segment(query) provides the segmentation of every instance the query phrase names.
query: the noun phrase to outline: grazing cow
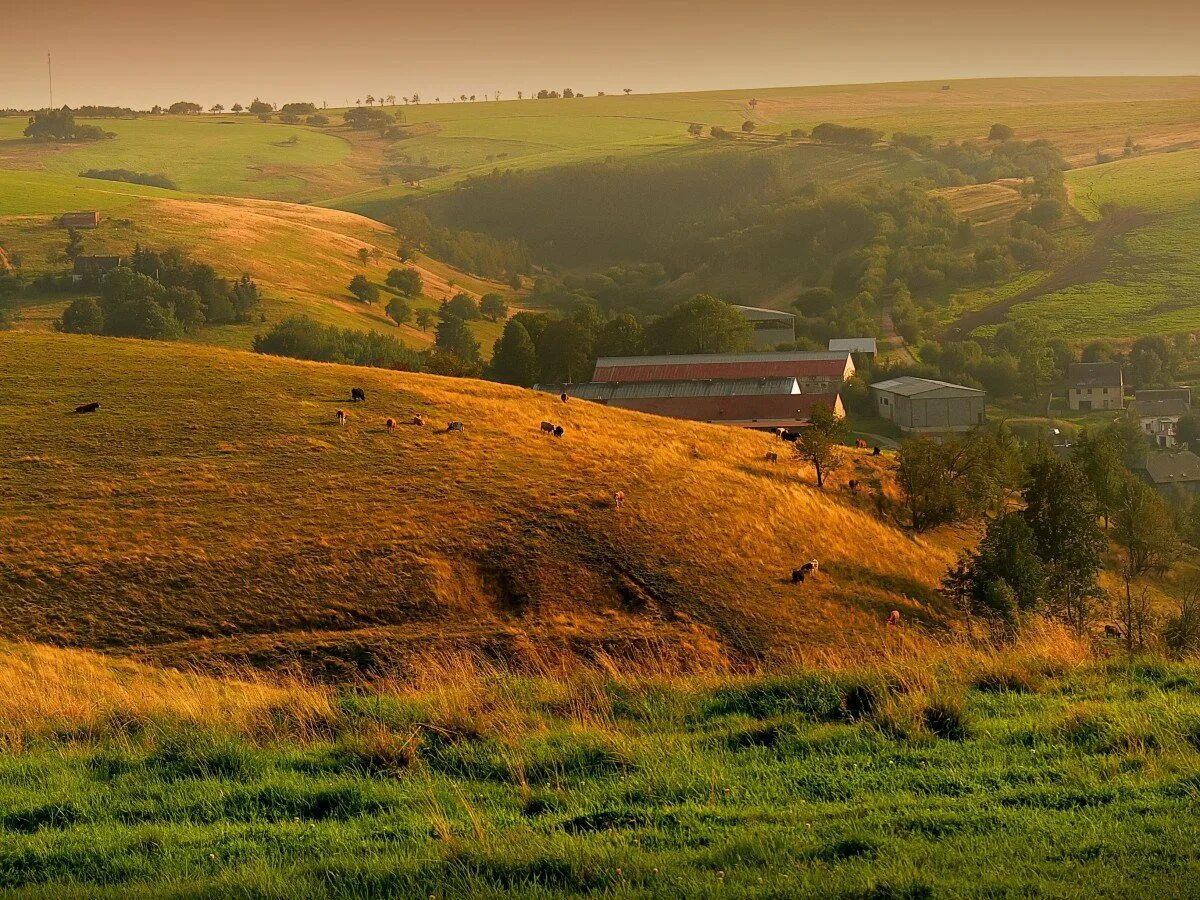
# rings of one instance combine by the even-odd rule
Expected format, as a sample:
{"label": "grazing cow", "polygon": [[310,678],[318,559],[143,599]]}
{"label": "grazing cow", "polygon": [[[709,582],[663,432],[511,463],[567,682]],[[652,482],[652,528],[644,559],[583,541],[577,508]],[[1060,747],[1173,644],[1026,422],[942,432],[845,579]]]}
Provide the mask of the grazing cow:
{"label": "grazing cow", "polygon": [[773,451],[768,451],[764,457],[765,461],[774,464],[778,462],[778,453]]}
{"label": "grazing cow", "polygon": [[796,442],[799,436],[799,432],[783,429],[781,436],[780,434],[782,440],[792,443]]}
{"label": "grazing cow", "polygon": [[335,415],[337,423],[340,426],[345,424],[347,419],[347,415],[344,410],[340,409],[336,411]]}
{"label": "grazing cow", "polygon": [[396,424],[394,418],[387,418],[385,424],[386,428],[390,431],[394,430]]}
{"label": "grazing cow", "polygon": [[799,569],[793,570],[791,579],[793,584],[804,582],[808,576],[813,575],[818,571],[818,564],[816,560],[812,560],[802,565]]}
{"label": "grazing cow", "polygon": [[614,500],[616,508],[619,509],[623,506],[626,496],[624,490],[618,490],[614,496]]}
{"label": "grazing cow", "polygon": [[901,613],[897,610],[892,610],[887,621],[887,626],[892,627],[898,627],[901,622]]}
{"label": "grazing cow", "polygon": [[554,427],[552,432],[555,437],[559,438],[563,437],[565,432],[564,428],[560,425]]}
{"label": "grazing cow", "polygon": [[100,402],[93,402],[85,404],[76,407],[74,411],[77,414],[86,414],[96,412],[100,406]]}
{"label": "grazing cow", "polygon": [[856,440],[856,449],[866,449],[868,445],[866,440],[860,438]]}
{"label": "grazing cow", "polygon": [[847,484],[848,490],[852,493],[857,493],[859,482],[855,479],[850,479]]}
{"label": "grazing cow", "polygon": [[412,424],[415,426],[422,427],[426,424],[423,415],[415,415],[412,420]]}
{"label": "grazing cow", "polygon": [[465,432],[465,424],[461,421],[453,421],[448,424],[447,431],[450,432]]}
{"label": "grazing cow", "polygon": [[554,433],[555,427],[552,422],[543,421],[540,425],[541,431],[545,433]]}
{"label": "grazing cow", "polygon": [[1119,627],[1114,625],[1106,625],[1104,629],[1105,637],[1120,639],[1119,638],[1123,637],[1123,633]]}
{"label": "grazing cow", "polygon": [[872,455],[877,457],[881,455],[881,447],[877,445],[873,449]]}
{"label": "grazing cow", "polygon": [[560,394],[560,402],[567,403],[569,398],[567,393],[565,391]]}
{"label": "grazing cow", "polygon": [[366,398],[365,391],[361,388],[356,387],[351,389],[351,398],[352,402],[357,402],[361,401],[365,402]]}
{"label": "grazing cow", "polygon": [[778,427],[774,429],[775,436],[782,441],[786,428]]}

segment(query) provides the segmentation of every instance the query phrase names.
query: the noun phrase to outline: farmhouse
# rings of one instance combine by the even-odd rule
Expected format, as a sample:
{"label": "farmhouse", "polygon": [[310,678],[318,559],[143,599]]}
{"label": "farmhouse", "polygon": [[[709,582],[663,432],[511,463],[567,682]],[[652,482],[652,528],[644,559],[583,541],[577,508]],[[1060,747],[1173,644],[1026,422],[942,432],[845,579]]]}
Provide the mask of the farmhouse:
{"label": "farmhouse", "polygon": [[903,431],[913,433],[946,432],[967,431],[985,422],[986,393],[982,390],[944,382],[908,376],[903,376],[871,385],[877,414],[882,418],[892,421]]}
{"label": "farmhouse", "polygon": [[592,381],[601,382],[723,380],[793,378],[798,382],[801,393],[838,394],[843,383],[856,372],[850,353],[817,351],[796,351],[791,352],[624,357],[609,357],[598,359]]}
{"label": "farmhouse", "polygon": [[1200,457],[1188,450],[1167,452],[1152,452],[1147,455],[1145,462],[1145,472],[1147,480],[1158,489],[1165,492],[1190,494],[1200,491]]}
{"label": "farmhouse", "polygon": [[92,280],[97,281],[102,280],[110,272],[123,264],[123,258],[119,256],[79,256],[74,260],[72,276],[72,280],[77,283],[86,280]]}
{"label": "farmhouse", "polygon": [[780,344],[795,342],[795,315],[776,310],[755,307],[734,305],[734,308],[744,316],[752,327],[752,345],[755,350],[771,350]]}
{"label": "farmhouse", "polygon": [[1137,422],[1142,432],[1160,448],[1175,448],[1178,443],[1178,425],[1180,420],[1190,412],[1190,388],[1137,391],[1127,413],[1130,419]]}
{"label": "farmhouse", "polygon": [[718,380],[675,380],[628,382],[598,382],[558,385],[538,385],[537,389],[587,400],[618,408],[629,409],[674,418],[754,429],[797,428],[807,425],[813,408],[822,405],[832,409],[838,417],[844,417],[845,411],[838,393],[803,393],[796,377]]}
{"label": "farmhouse", "polygon": [[846,352],[857,355],[869,356],[873,358],[877,355],[877,340],[872,337],[864,337],[860,338],[834,338],[829,340],[828,347],[829,351]]}
{"label": "farmhouse", "polygon": [[1071,410],[1080,411],[1105,410],[1124,410],[1124,390],[1122,369],[1118,363],[1105,362],[1103,363],[1078,363],[1070,365],[1068,373],[1068,402]]}
{"label": "farmhouse", "polygon": [[59,220],[60,227],[66,228],[85,229],[91,229],[99,226],[101,218],[101,214],[97,211],[89,211],[85,212],[70,212],[62,214]]}

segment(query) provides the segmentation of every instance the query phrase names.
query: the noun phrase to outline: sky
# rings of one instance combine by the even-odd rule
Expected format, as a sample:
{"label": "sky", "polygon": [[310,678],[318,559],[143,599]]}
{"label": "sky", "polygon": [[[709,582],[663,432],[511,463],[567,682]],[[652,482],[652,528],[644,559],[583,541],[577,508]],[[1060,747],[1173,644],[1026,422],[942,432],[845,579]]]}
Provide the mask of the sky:
{"label": "sky", "polygon": [[432,97],[569,88],[586,92],[652,92],[1018,75],[1200,74],[1200,3],[1195,0],[844,0],[740,0],[555,0],[474,0],[446,3],[358,0],[330,3],[311,0],[157,0],[0,1],[0,108],[40,108],[48,103],[46,53],[53,54],[54,104],[106,103],[144,108],[185,98],[199,103],[307,100],[339,107],[369,94]]}

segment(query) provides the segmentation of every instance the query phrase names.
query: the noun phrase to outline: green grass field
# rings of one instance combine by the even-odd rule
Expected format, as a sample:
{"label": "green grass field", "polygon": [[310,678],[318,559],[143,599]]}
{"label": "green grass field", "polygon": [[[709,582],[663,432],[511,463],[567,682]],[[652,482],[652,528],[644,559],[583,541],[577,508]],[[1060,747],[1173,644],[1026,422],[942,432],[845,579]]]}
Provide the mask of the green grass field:
{"label": "green grass field", "polygon": [[1014,307],[1009,318],[1080,340],[1091,338],[1127,338],[1200,329],[1200,229],[1200,149],[1152,155],[1072,171],[1068,176],[1076,207],[1089,219],[1098,219],[1102,205],[1109,202],[1143,211],[1150,218],[1127,234],[1087,280]]}

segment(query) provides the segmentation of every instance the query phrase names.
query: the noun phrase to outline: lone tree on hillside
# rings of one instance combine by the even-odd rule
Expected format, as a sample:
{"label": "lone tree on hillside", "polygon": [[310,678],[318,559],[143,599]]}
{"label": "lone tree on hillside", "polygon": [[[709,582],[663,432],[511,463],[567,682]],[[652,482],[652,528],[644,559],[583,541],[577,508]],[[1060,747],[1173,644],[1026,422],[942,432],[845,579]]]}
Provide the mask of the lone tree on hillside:
{"label": "lone tree on hillside", "polygon": [[1010,140],[1014,137],[1014,130],[1009,126],[1001,123],[997,123],[992,125],[989,133],[988,140],[1002,142]]}
{"label": "lone tree on hillside", "polygon": [[404,299],[400,297],[393,297],[389,301],[386,307],[386,312],[389,317],[398,324],[405,324],[409,322],[412,316],[412,311],[408,302]]}
{"label": "lone tree on hillside", "polygon": [[360,262],[364,265],[368,264],[371,258],[371,250],[367,247],[361,247],[356,251],[356,255]]}
{"label": "lone tree on hillside", "polygon": [[480,313],[491,322],[496,322],[507,317],[508,313],[508,305],[500,294],[490,293],[483,296],[480,301],[479,306]]}
{"label": "lone tree on hillside", "polygon": [[433,311],[428,308],[420,308],[416,314],[416,323],[422,332],[427,332],[434,322],[435,318]]}
{"label": "lone tree on hillside", "polygon": [[466,321],[474,320],[480,318],[480,310],[476,300],[466,293],[459,293],[443,304],[439,312],[442,317],[456,317]]}
{"label": "lone tree on hillside", "polygon": [[811,464],[814,468],[818,488],[823,488],[827,475],[841,466],[844,459],[840,443],[849,428],[844,419],[837,416],[832,408],[823,404],[816,404],[809,415],[810,424],[801,430],[794,446],[794,454],[797,459]]}
{"label": "lone tree on hillside", "polygon": [[380,295],[377,287],[360,274],[354,276],[349,285],[349,290],[361,301],[365,303],[373,303],[378,301]]}
{"label": "lone tree on hillside", "polygon": [[406,296],[416,296],[421,294],[423,290],[423,280],[418,270],[409,267],[393,269],[389,272],[386,281],[387,285],[399,291]]}

